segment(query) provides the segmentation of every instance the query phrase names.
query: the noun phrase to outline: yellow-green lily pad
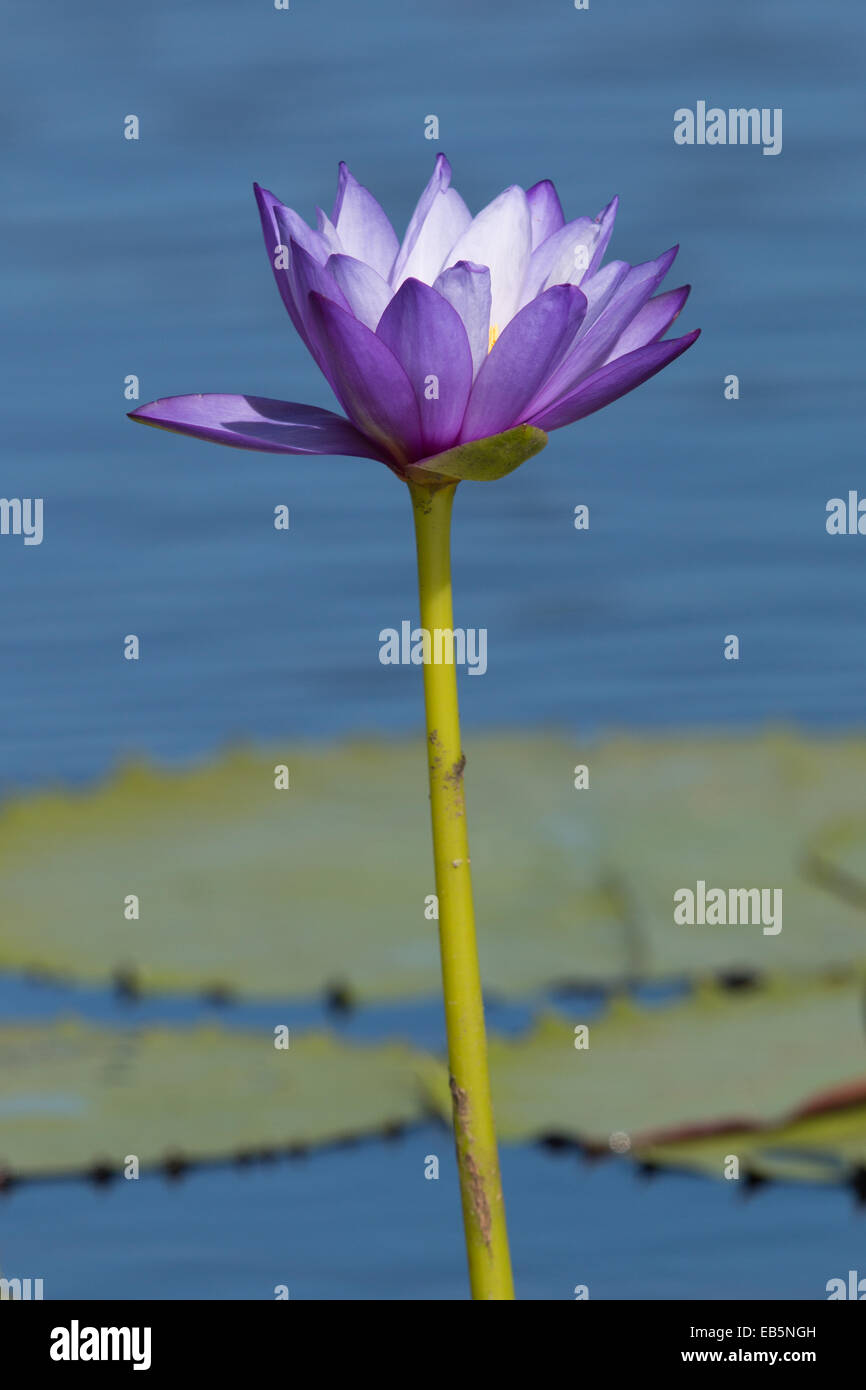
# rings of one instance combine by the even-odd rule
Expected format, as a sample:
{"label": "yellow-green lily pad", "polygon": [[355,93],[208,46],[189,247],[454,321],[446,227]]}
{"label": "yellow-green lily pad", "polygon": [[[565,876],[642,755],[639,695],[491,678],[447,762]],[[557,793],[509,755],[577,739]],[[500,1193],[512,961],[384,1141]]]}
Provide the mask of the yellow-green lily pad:
{"label": "yellow-green lily pad", "polygon": [[[863,1197],[862,1185],[866,1170],[866,1104],[841,1104],[811,1114],[794,1117],[788,1122],[745,1131],[734,1128],[639,1146],[633,1155],[646,1165],[720,1178],[828,1184],[858,1183],[858,1194]],[[731,1163],[731,1157],[737,1160],[736,1168]]]}
{"label": "yellow-green lily pad", "polygon": [[[239,751],[213,764],[178,773],[133,766],[90,792],[50,792],[7,803],[0,816],[0,968],[52,971],[66,977],[108,982],[122,969],[147,989],[191,991],[217,985],[247,996],[297,996],[320,992],[339,980],[360,998],[437,995],[441,987],[433,875],[424,741],[407,744],[372,743],[321,750],[280,748],[266,754]],[[466,780],[486,987],[516,996],[583,965],[601,977],[617,972],[621,957],[615,902],[594,873],[591,850],[574,815],[570,748],[562,741],[480,740],[469,749]],[[289,767],[289,789],[275,790],[275,766]]]}
{"label": "yellow-green lily pad", "polygon": [[[866,958],[866,902],[834,891],[828,876],[817,873],[812,844],[827,824],[866,809],[866,741],[862,737],[810,738],[781,732],[749,736],[650,739],[618,738],[604,745],[593,765],[595,828],[633,924],[637,974],[642,978],[691,977],[739,970],[761,974],[839,968]],[[677,925],[674,921],[675,893],[684,888],[696,893],[700,882],[710,889],[780,891],[781,930],[768,921],[743,925]]]}
{"label": "yellow-green lily pad", "polygon": [[[665,1007],[646,1007],[618,998],[601,1019],[589,1023],[588,1037],[574,1032],[588,1023],[576,1013],[573,1020],[544,1016],[529,1036],[515,1039],[493,1038],[489,1048],[497,1129],[504,1141],[523,1141],[554,1133],[609,1152],[612,1136],[627,1135],[629,1147],[642,1152],[695,1127],[738,1130],[780,1121],[811,1098],[835,1089],[866,1084],[861,983],[827,981],[817,984],[779,980],[766,987],[735,993],[702,985],[690,999]],[[428,1080],[431,1098],[444,1118],[451,1110],[446,1077],[430,1066]]]}
{"label": "yellow-green lily pad", "polygon": [[[238,751],[204,766],[174,772],[136,765],[88,791],[52,790],[7,801],[0,812],[0,969],[35,970],[104,983],[123,971],[148,990],[198,991],[212,987],[259,998],[316,994],[339,982],[359,999],[436,996],[440,982],[424,741],[366,742],[330,748],[278,747],[267,752]],[[866,960],[866,904],[841,889],[826,835],[866,809],[866,739],[762,735],[717,737],[613,738],[591,745],[559,736],[470,736],[465,780],[483,980],[489,993],[525,998],[556,981],[603,985],[744,973],[766,975],[850,969]],[[710,888],[782,890],[782,930],[768,935],[760,925],[677,925],[673,895],[701,881]],[[275,767],[289,767],[289,790],[275,789]],[[576,766],[589,768],[589,786],[574,789]]]}
{"label": "yellow-green lily pad", "polygon": [[[191,1162],[232,1157],[244,1152],[312,1145],[341,1137],[375,1133],[387,1125],[415,1121],[421,1117],[420,1090],[416,1076],[416,1056],[409,1047],[394,1043],[372,1046],[348,1045],[327,1034],[289,1035],[289,1048],[276,1048],[274,1032],[264,1029],[257,1035],[210,1027],[111,1030],[68,1021],[56,1023],[0,1025],[0,1168],[15,1177],[88,1171],[98,1165],[120,1174],[129,1155],[136,1157],[143,1169],[179,1157]],[[285,1019],[275,1016],[274,1028],[285,1025]]]}

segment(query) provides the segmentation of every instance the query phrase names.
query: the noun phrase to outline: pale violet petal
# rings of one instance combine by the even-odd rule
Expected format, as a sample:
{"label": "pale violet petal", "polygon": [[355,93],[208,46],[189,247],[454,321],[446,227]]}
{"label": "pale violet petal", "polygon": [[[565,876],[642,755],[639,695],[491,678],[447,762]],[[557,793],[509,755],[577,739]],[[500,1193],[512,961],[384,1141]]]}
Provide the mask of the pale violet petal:
{"label": "pale violet petal", "polygon": [[399,247],[396,235],[387,216],[374,196],[355,179],[345,164],[340,163],[338,189],[332,220],[344,251],[370,265],[385,278],[389,278]]}
{"label": "pale violet petal", "polygon": [[438,194],[449,189],[452,171],[448,160],[443,154],[439,154],[436,159],[433,173],[415,207],[402,243],[396,257],[390,278],[394,285],[403,279],[403,268],[414,247],[423,225]]}
{"label": "pale violet petal", "polygon": [[330,257],[325,268],[332,275],[356,317],[374,332],[392,296],[391,288],[387,281],[365,263],[345,254],[338,254]]}
{"label": "pale violet petal", "polygon": [[461,261],[438,276],[433,286],[458,312],[466,329],[473,362],[473,374],[477,374],[489,351],[490,310],[491,306],[490,273],[487,267]]}
{"label": "pale violet petal", "polygon": [[395,276],[393,281],[395,290],[408,278],[415,278],[431,286],[444,265],[452,248],[471,223],[471,215],[462,198],[453,188],[436,195],[411,251],[408,256],[399,275]]}
{"label": "pale violet petal", "polygon": [[489,267],[491,279],[491,324],[500,332],[517,310],[531,247],[531,229],[529,208],[525,192],[519,186],[512,186],[504,191],[476,216],[449,254],[446,267],[463,260]]}

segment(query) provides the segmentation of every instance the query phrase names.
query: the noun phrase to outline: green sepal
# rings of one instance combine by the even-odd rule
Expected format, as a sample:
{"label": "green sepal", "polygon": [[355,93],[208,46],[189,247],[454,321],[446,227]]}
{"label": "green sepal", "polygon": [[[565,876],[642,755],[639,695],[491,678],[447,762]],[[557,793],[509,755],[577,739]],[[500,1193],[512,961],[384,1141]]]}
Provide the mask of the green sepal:
{"label": "green sepal", "polygon": [[549,436],[543,431],[530,425],[521,425],[506,432],[458,445],[438,455],[416,462],[405,471],[413,482],[432,482],[438,479],[449,480],[494,481],[512,472],[543,449]]}

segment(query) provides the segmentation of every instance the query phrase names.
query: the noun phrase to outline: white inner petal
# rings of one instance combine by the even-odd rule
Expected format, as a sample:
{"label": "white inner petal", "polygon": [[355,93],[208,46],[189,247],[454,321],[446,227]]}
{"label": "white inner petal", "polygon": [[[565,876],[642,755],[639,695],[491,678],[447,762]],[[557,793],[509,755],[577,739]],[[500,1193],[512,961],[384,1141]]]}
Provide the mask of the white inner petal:
{"label": "white inner petal", "polygon": [[405,279],[414,277],[429,285],[433,283],[445,263],[451,249],[471,223],[471,214],[457,191],[450,189],[436,195],[413,248],[394,282],[394,290],[398,289]]}
{"label": "white inner petal", "polygon": [[450,266],[461,260],[467,260],[489,268],[491,280],[491,325],[495,324],[500,334],[517,310],[531,247],[531,229],[529,209],[524,191],[515,186],[506,190],[478,214],[448,254],[446,266]]}

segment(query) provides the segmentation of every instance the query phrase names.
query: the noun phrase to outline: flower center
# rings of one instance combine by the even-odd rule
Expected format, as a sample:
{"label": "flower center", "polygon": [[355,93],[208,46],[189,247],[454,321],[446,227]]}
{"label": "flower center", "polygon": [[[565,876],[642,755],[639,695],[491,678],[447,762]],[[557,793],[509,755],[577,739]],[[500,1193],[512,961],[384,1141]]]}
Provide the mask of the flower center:
{"label": "flower center", "polygon": [[489,329],[488,354],[491,351],[497,340],[499,335],[499,328],[497,324],[492,324]]}

